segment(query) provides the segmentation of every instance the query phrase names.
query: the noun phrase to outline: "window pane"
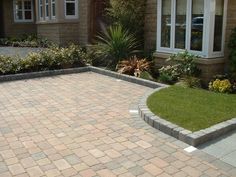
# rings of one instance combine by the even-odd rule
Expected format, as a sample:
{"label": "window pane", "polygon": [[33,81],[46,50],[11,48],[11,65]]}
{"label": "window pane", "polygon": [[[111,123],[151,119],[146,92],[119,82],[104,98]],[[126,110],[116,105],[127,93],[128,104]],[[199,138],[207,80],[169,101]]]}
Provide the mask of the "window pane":
{"label": "window pane", "polygon": [[19,20],[23,20],[23,15],[22,11],[17,11],[16,14],[16,19]]}
{"label": "window pane", "polygon": [[202,51],[203,36],[203,32],[204,16],[204,0],[192,0],[192,18],[191,41],[191,50]]}
{"label": "window pane", "polygon": [[162,13],[161,24],[162,22],[161,31],[161,47],[170,47],[170,43],[171,21],[171,0],[163,0],[162,3]]}
{"label": "window pane", "polygon": [[31,20],[32,19],[32,15],[31,11],[25,11],[25,19],[27,20]]}
{"label": "window pane", "polygon": [[215,21],[214,38],[214,50],[212,51],[221,51],[222,49],[222,39],[223,27],[223,23],[224,7],[224,0],[216,0],[216,4]]}
{"label": "window pane", "polygon": [[75,15],[75,3],[66,3],[66,15]]}
{"label": "window pane", "polygon": [[27,10],[31,10],[31,1],[24,1],[24,9]]}
{"label": "window pane", "polygon": [[19,0],[15,2],[15,6],[16,10],[22,10],[22,1],[19,1]]}
{"label": "window pane", "polygon": [[176,16],[175,33],[175,48],[184,49],[185,49],[186,29],[186,12],[187,6],[186,8],[187,2],[187,0],[176,0]]}
{"label": "window pane", "polygon": [[55,16],[56,15],[55,4],[53,4],[52,7],[52,16]]}

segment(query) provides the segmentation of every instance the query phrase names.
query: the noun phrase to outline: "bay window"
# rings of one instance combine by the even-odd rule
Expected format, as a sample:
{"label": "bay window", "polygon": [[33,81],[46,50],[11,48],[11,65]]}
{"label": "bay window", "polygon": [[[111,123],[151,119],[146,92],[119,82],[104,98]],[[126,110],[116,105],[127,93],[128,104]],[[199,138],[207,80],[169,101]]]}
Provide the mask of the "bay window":
{"label": "bay window", "polygon": [[13,1],[14,15],[14,21],[17,22],[32,22],[33,20],[33,4],[32,0],[15,0]]}
{"label": "bay window", "polygon": [[224,53],[225,21],[227,8],[227,4],[228,0],[158,0],[157,39],[157,52],[175,53],[186,49],[195,54],[208,58],[218,57],[222,57]]}
{"label": "bay window", "polygon": [[65,0],[65,17],[69,19],[78,18],[78,0]]}

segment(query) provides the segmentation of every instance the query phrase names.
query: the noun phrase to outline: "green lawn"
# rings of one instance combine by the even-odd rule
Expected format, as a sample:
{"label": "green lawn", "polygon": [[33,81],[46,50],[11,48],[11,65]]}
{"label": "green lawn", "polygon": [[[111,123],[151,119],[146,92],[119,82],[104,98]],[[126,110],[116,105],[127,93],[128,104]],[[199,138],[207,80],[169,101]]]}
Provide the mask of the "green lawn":
{"label": "green lawn", "polygon": [[196,131],[207,128],[218,123],[231,119],[236,117],[236,95],[223,94],[211,92],[205,90],[185,88],[178,86],[173,86],[155,93],[150,96],[147,101],[148,106],[151,111],[162,118],[178,125],[184,128],[192,131]]}

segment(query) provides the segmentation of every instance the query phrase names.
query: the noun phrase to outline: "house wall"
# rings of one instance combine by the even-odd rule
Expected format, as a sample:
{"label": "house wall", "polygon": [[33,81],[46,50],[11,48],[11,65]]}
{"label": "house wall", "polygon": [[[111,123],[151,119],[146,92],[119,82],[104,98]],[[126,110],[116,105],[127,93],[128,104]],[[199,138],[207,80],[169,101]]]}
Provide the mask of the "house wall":
{"label": "house wall", "polygon": [[3,4],[2,8],[4,9],[3,14],[3,18],[4,24],[3,29],[5,38],[6,37],[12,37],[21,35],[26,34],[35,34],[36,32],[36,24],[35,26],[34,22],[20,23],[14,22],[13,2],[13,0],[3,0]]}
{"label": "house wall", "polygon": [[0,26],[0,37],[1,39],[4,35],[4,30],[3,25],[4,27],[3,23],[4,25],[3,16],[3,2],[4,1],[0,0],[0,24],[3,24],[1,25]]}
{"label": "house wall", "polygon": [[[223,58],[207,59],[200,59],[197,63],[198,67],[202,70],[201,78],[207,83],[214,75],[223,73],[226,65],[224,64],[228,62],[228,52],[229,54],[227,47],[230,36],[232,29],[236,27],[236,1],[234,0],[228,0],[227,21],[226,31],[225,48],[225,57]],[[146,16],[145,25],[145,49],[148,51],[152,50],[156,50],[157,28],[157,0],[147,0]],[[155,63],[157,67],[160,67],[167,64],[165,61],[168,56],[170,55],[166,54],[160,53],[155,53],[154,56]]]}
{"label": "house wall", "polygon": [[[65,19],[64,2],[64,0],[57,0],[56,7],[56,19],[54,20],[43,20],[37,19],[37,32],[39,36],[45,37],[61,45],[66,45],[71,42],[75,43],[79,43],[80,45],[84,45],[88,44],[89,40],[90,31],[90,27],[89,23],[90,15],[89,10],[90,12],[90,6],[91,0],[79,0],[78,3],[78,18],[74,19]],[[36,12],[38,15],[38,0],[36,2]]]}

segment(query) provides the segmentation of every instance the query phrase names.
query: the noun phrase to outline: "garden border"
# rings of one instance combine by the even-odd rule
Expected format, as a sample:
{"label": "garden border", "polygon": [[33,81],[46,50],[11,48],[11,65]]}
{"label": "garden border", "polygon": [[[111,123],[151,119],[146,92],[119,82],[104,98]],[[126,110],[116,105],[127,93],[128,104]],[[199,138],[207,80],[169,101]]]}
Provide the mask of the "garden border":
{"label": "garden border", "polygon": [[147,99],[151,94],[164,88],[168,88],[168,85],[163,84],[134,77],[103,69],[91,66],[87,66],[83,67],[66,69],[54,70],[36,72],[5,75],[0,76],[0,83],[3,82],[21,80],[39,78],[44,77],[48,77],[60,75],[71,74],[86,72],[92,72],[108,76],[144,86],[155,89],[154,90],[146,94],[141,100],[138,106],[138,111],[141,118],[151,126],[173,137],[193,146],[197,146],[222,135],[226,133],[231,131],[236,128],[236,118],[217,124],[209,128],[195,132],[192,132],[188,130],[178,126],[155,115],[150,111],[146,104]]}
{"label": "garden border", "polygon": [[165,87],[161,87],[156,89],[155,90],[148,93],[142,98],[140,103],[139,104],[138,109],[140,117],[151,126],[171,136],[192,146],[198,146],[206,142],[213,140],[218,137],[223,135],[233,130],[235,130],[236,126],[236,118],[232,118],[231,120],[225,121],[221,123],[214,125],[210,127],[196,132],[192,132],[177,125],[165,120],[164,119],[153,114],[149,109],[146,103],[149,96],[154,93],[160,91],[160,90],[168,87],[169,86]]}

